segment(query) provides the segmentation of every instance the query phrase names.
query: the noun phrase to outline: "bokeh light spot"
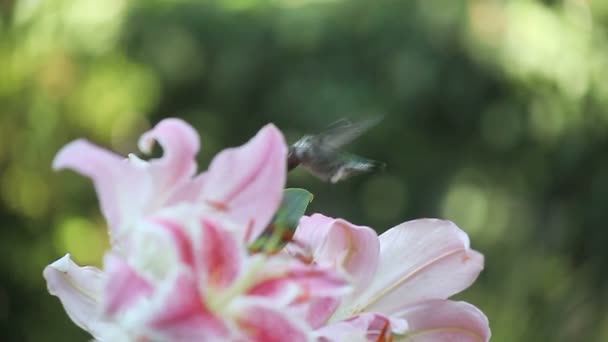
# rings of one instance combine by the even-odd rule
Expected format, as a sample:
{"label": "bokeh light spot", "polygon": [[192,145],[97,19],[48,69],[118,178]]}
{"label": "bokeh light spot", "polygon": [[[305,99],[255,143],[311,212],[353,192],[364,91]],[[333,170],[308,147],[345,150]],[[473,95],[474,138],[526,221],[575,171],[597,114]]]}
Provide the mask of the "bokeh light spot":
{"label": "bokeh light spot", "polygon": [[483,178],[473,170],[466,169],[456,176],[454,182],[450,187],[443,200],[441,212],[443,217],[453,221],[469,233],[476,234],[483,229],[488,218],[488,214],[489,206],[488,207],[489,195],[486,189],[480,185],[481,182],[473,180]]}

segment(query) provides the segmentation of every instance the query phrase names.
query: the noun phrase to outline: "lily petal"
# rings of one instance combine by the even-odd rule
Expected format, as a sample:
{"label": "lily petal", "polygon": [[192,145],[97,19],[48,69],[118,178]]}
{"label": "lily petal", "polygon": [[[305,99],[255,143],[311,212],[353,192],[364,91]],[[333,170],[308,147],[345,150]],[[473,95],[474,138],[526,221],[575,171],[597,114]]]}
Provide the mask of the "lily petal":
{"label": "lily petal", "polygon": [[203,263],[202,269],[206,277],[209,284],[217,288],[227,287],[239,276],[244,258],[244,250],[235,237],[229,230],[221,228],[219,222],[206,218],[201,221],[201,229],[202,231],[201,240],[198,247],[199,252],[197,255],[196,261]]}
{"label": "lily petal", "polygon": [[300,294],[299,299],[304,299],[342,296],[352,291],[350,285],[347,279],[340,273],[328,268],[314,268],[307,265],[292,265],[291,269],[284,273],[278,273],[276,277],[270,277],[257,283],[248,293],[258,295],[269,296],[275,293],[283,293],[288,291],[294,284],[298,286]]}
{"label": "lily petal", "polygon": [[311,253],[313,253],[323,245],[328,231],[334,220],[333,218],[318,213],[310,216],[302,216],[300,219],[299,224],[292,238],[300,244],[309,248]]}
{"label": "lily petal", "polygon": [[134,213],[141,213],[148,199],[151,183],[145,173],[145,169],[134,165],[123,157],[96,146],[84,140],[77,140],[70,143],[61,149],[53,161],[53,168],[57,170],[69,168],[91,179],[97,192],[101,210],[109,224],[111,233],[116,233],[129,217],[133,217]]}
{"label": "lily petal", "polygon": [[301,244],[310,246],[312,253],[312,258],[317,264],[325,266],[342,267],[352,278],[355,287],[355,291],[365,289],[373,278],[377,268],[379,258],[380,244],[376,232],[368,227],[354,225],[342,219],[333,219],[319,214],[315,214],[310,217],[303,217],[294,235],[294,240]]}
{"label": "lily petal", "polygon": [[423,342],[446,341],[473,342],[485,342],[489,341],[491,334],[487,317],[477,308],[467,303],[443,300],[432,300],[409,307],[396,315],[407,320],[409,327],[408,331],[404,336],[399,338],[398,341]]}
{"label": "lily petal", "polygon": [[261,300],[249,299],[245,300],[243,299],[234,303],[233,311],[238,312],[237,322],[241,331],[247,336],[244,340],[252,342],[282,342],[286,341],[301,342],[310,341],[310,335],[306,332],[310,329],[302,322],[290,317],[279,307],[273,306],[271,302]]}
{"label": "lily petal", "polygon": [[84,140],[76,140],[60,150],[53,163],[53,168],[57,170],[66,168],[71,169],[89,178],[93,181],[99,200],[101,209],[108,222],[112,233],[122,230],[123,226],[129,223],[129,218],[135,218],[179,201],[197,199],[202,187],[202,178],[191,179],[196,170],[195,157],[200,145],[198,135],[191,126],[179,119],[167,119],[160,122],[151,130],[143,134],[139,142],[140,149],[146,153],[151,152],[154,142],[158,141],[163,149],[163,156],[159,159],[153,159],[147,162],[133,156],[128,159],[96,146]]}
{"label": "lily petal", "polygon": [[154,333],[154,337],[161,340],[180,341],[206,341],[211,340],[215,341],[227,336],[228,331],[223,322],[212,314],[205,304],[192,273],[188,272],[181,272],[176,275],[170,286],[162,289],[158,295],[160,299],[157,306],[148,321],[148,325]]}
{"label": "lily petal", "polygon": [[105,270],[107,277],[105,286],[104,311],[112,316],[139,299],[151,293],[153,289],[151,284],[140,276],[121,258],[110,253],[105,256],[104,261]]}
{"label": "lily petal", "polygon": [[243,146],[224,150],[213,159],[205,176],[205,187],[203,192],[202,199],[205,203],[221,211],[228,213],[231,219],[245,227],[249,227],[248,242],[254,241],[265,228],[278,208],[281,200],[286,177],[286,162],[287,148],[282,134],[275,126],[270,124],[261,129],[259,133]]}
{"label": "lily petal", "polygon": [[308,310],[306,314],[306,319],[313,329],[317,329],[327,322],[332,315],[340,304],[340,300],[336,298],[332,297],[325,297],[323,298],[318,298],[312,299],[308,305]]}
{"label": "lily petal", "polygon": [[172,118],[160,121],[153,129],[143,134],[138,143],[140,150],[147,154],[151,153],[155,140],[159,143],[163,149],[163,157],[151,160],[148,165],[151,176],[154,178],[156,190],[161,194],[165,194],[170,195],[182,184],[189,181],[196,171],[197,166],[195,158],[200,148],[200,143],[198,134],[190,125],[179,119]]}
{"label": "lily petal", "polygon": [[52,263],[44,269],[43,275],[47,282],[48,289],[49,293],[58,297],[67,313],[74,323],[91,334],[96,338],[101,339],[111,328],[111,324],[102,320],[100,304],[103,280],[104,276],[100,270],[91,266],[83,267],[79,266],[71,260],[70,254],[66,254],[65,256]]}
{"label": "lily petal", "polygon": [[379,312],[390,315],[403,306],[431,299],[444,299],[465,289],[473,283],[483,268],[483,255],[470,249],[468,235],[451,222],[433,219],[422,219],[403,223],[389,230],[380,236],[381,249],[379,266],[375,278],[366,291],[359,296],[351,308],[355,314],[364,311]]}
{"label": "lily petal", "polygon": [[400,318],[387,317],[383,315],[375,313],[364,313],[354,317],[328,325],[316,331],[316,334],[321,342],[362,341],[391,341],[392,334],[402,334],[408,329],[408,322]]}

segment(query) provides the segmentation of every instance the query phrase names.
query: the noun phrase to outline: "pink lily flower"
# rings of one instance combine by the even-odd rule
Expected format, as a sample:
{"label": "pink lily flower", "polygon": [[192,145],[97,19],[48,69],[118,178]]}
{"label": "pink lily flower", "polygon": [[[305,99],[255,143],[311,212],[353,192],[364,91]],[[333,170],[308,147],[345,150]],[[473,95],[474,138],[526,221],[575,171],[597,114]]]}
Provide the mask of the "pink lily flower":
{"label": "pink lily flower", "polygon": [[161,211],[149,221],[137,227],[129,252],[111,251],[105,257],[103,271],[88,267],[80,268],[66,256],[48,267],[45,272],[51,293],[58,296],[73,321],[101,341],[127,340],[138,341],[308,341],[314,337],[306,320],[301,315],[302,307],[319,298],[338,298],[345,295],[350,289],[347,279],[331,268],[306,265],[285,255],[248,254],[243,238],[243,229],[226,220],[188,205]]}
{"label": "pink lily flower", "polygon": [[[310,339],[310,328],[300,314],[299,305],[320,297],[341,297],[349,290],[348,282],[332,269],[309,266],[284,256],[249,255],[242,238],[243,231],[239,226],[204,213],[199,217],[193,208],[188,207],[161,213],[151,225],[142,227],[136,236],[141,239],[135,246],[126,260],[116,253],[109,254],[105,260],[107,276],[103,311],[118,322],[123,330],[153,340],[182,341],[216,340],[231,341],[306,341]],[[160,249],[164,255],[157,254]]]}
{"label": "pink lily flower", "polygon": [[487,318],[479,309],[465,302],[449,301],[449,297],[469,287],[475,280],[483,268],[483,255],[471,249],[468,235],[451,222],[434,219],[423,219],[406,222],[390,229],[378,237],[374,230],[368,227],[354,225],[341,219],[334,219],[318,214],[301,218],[300,224],[294,235],[295,243],[286,247],[287,252],[311,263],[345,270],[353,278],[354,292],[340,300],[331,299],[331,305],[318,305],[312,308],[315,319],[310,321],[322,341],[374,340],[379,341],[397,340],[422,342],[431,341],[488,341],[491,335]]}
{"label": "pink lily flower", "polygon": [[344,295],[349,285],[335,270],[326,267],[305,265],[284,255],[248,255],[247,247],[267,225],[279,206],[286,177],[286,146],[281,133],[272,124],[265,127],[244,146],[223,151],[213,159],[207,172],[197,176],[194,158],[199,148],[198,134],[181,120],[169,119],[161,122],[140,138],[140,150],[149,152],[155,139],[164,149],[163,157],[146,162],[135,157],[128,160],[81,140],[69,144],[59,152],[54,162],[55,169],[71,168],[92,179],[99,197],[101,209],[108,222],[113,246],[104,259],[104,269],[77,266],[68,254],[45,268],[44,273],[50,293],[58,297],[72,320],[99,340],[113,341],[130,340],[143,341],[160,340],[183,341],[199,340],[270,341],[305,341],[310,339],[310,328],[300,312],[309,311],[306,304],[321,298],[333,298]]}

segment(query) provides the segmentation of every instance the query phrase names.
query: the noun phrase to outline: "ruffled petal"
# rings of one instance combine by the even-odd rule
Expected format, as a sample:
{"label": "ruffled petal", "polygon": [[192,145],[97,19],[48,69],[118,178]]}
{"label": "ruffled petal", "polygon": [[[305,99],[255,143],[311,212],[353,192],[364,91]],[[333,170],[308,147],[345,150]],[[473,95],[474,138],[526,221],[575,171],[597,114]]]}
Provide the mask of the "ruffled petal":
{"label": "ruffled petal", "polygon": [[43,275],[47,282],[48,289],[49,293],[59,298],[68,315],[76,325],[89,332],[96,338],[100,339],[108,333],[106,332],[113,329],[112,324],[101,319],[101,299],[102,287],[104,275],[99,269],[89,266],[85,267],[81,267],[72,261],[68,253],[65,256],[49,265],[44,270]]}
{"label": "ruffled petal", "polygon": [[422,342],[447,341],[472,342],[486,342],[490,340],[491,334],[487,317],[477,308],[467,303],[443,300],[433,300],[414,305],[396,314],[396,316],[406,319],[409,325],[409,328],[406,334],[398,339],[399,341]]}
{"label": "ruffled petal", "polygon": [[308,248],[311,254],[323,245],[328,232],[334,220],[333,218],[320,214],[314,214],[310,216],[302,216],[293,237],[293,240],[298,242],[299,244]]}
{"label": "ruffled petal", "polygon": [[62,148],[53,161],[54,170],[71,169],[91,179],[94,183],[101,209],[110,227],[112,233],[116,233],[125,222],[141,213],[145,206],[151,191],[150,179],[146,176],[145,169],[137,166],[124,158],[92,144],[84,140],[76,140]]}
{"label": "ruffled petal", "polygon": [[379,266],[375,278],[366,291],[359,296],[350,306],[351,312],[380,312],[388,315],[407,305],[431,299],[444,299],[465,289],[473,283],[483,268],[483,255],[470,249],[468,235],[451,222],[433,219],[421,219],[404,223],[389,230],[380,236],[381,249]]}
{"label": "ruffled petal", "polygon": [[308,245],[312,251],[312,258],[315,263],[326,266],[340,267],[347,271],[351,277],[355,287],[355,291],[365,289],[373,278],[378,264],[380,245],[376,232],[368,227],[354,225],[342,219],[333,219],[319,214],[315,214],[310,217],[302,217],[293,239],[302,245]]}
{"label": "ruffled petal", "polygon": [[286,160],[287,148],[283,137],[279,130],[273,125],[267,125],[253,138],[243,146],[225,150],[216,156],[211,163],[209,169],[205,175],[205,184],[202,199],[205,203],[229,215],[231,219],[250,230],[248,237],[248,242],[254,241],[265,228],[278,208],[281,200],[286,177]]}
{"label": "ruffled petal", "polygon": [[364,313],[345,320],[336,322],[319,329],[315,332],[319,341],[324,342],[361,341],[391,341],[394,334],[403,334],[408,328],[408,323],[403,319],[385,316],[377,313]]}

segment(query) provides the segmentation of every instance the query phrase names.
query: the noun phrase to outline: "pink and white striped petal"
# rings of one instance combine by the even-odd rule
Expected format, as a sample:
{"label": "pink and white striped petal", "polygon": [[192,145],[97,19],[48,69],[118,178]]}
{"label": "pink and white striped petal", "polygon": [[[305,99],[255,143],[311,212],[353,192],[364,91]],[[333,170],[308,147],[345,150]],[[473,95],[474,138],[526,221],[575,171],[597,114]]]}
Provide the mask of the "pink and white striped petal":
{"label": "pink and white striped petal", "polygon": [[245,255],[245,250],[242,242],[238,241],[233,233],[227,229],[223,227],[219,220],[215,220],[208,218],[203,218],[200,223],[201,232],[200,236],[199,243],[196,249],[196,261],[202,264],[200,271],[204,273],[207,284],[215,288],[224,288],[229,286],[239,275],[243,266]]}
{"label": "pink and white striped petal", "polygon": [[229,336],[229,330],[222,320],[214,315],[206,306],[203,295],[192,272],[178,272],[168,287],[162,289],[156,294],[160,299],[156,302],[156,306],[146,322],[154,339],[174,341],[194,341],[221,340]]}
{"label": "pink and white striped petal", "polygon": [[409,325],[409,328],[406,334],[397,339],[397,341],[420,342],[449,341],[468,342],[486,342],[490,340],[491,334],[487,317],[478,309],[469,303],[444,300],[433,300],[413,305],[394,315],[406,319]]}
{"label": "pink and white striped petal", "polygon": [[451,222],[433,219],[422,219],[406,222],[389,230],[380,236],[381,249],[379,266],[373,281],[368,287],[350,306],[355,312],[379,312],[390,315],[400,308],[412,304],[431,299],[444,299],[465,289],[473,283],[483,268],[483,255],[470,249],[468,235]]}
{"label": "pink and white striped petal", "polygon": [[[262,277],[268,277],[257,282],[248,292],[247,294],[268,297],[283,296],[284,293],[290,291],[290,288],[296,285],[298,289],[298,295],[295,301],[307,301],[311,298],[338,297],[342,296],[351,292],[351,288],[347,278],[342,274],[331,269],[314,267],[292,263],[280,265],[278,267],[290,267],[282,272],[275,269],[271,263],[264,265],[268,271],[261,270]],[[277,274],[271,277],[269,271]]]}
{"label": "pink and white striped petal", "polygon": [[104,312],[110,315],[115,315],[124,309],[129,307],[139,300],[149,295],[153,292],[153,285],[143,278],[121,258],[110,253],[104,257],[104,270],[106,277],[103,305],[104,303]]}
{"label": "pink and white striped petal", "polygon": [[289,316],[288,312],[284,308],[278,307],[271,301],[248,298],[250,299],[242,299],[233,303],[232,309],[237,315],[236,319],[239,330],[244,336],[238,341],[261,342],[282,342],[286,341],[295,342],[301,342],[312,341],[311,337],[309,333],[310,329],[303,321]]}
{"label": "pink and white striped petal", "polygon": [[229,215],[236,223],[248,228],[247,242],[253,242],[266,227],[279,207],[286,178],[286,162],[287,148],[282,133],[273,125],[269,124],[260,130],[258,134],[247,143],[239,147],[224,150],[213,159],[205,176],[205,186],[201,199],[207,204]]}

